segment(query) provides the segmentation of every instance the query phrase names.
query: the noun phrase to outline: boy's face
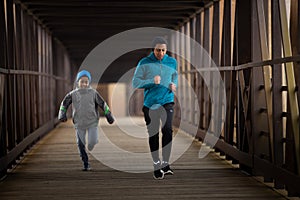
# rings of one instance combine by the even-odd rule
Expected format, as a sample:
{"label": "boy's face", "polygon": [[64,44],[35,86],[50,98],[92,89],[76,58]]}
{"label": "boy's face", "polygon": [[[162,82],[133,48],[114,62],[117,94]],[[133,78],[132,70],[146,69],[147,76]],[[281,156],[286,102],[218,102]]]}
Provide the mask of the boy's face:
{"label": "boy's face", "polygon": [[88,77],[84,76],[80,78],[78,82],[78,87],[81,88],[87,88],[89,85],[89,81]]}

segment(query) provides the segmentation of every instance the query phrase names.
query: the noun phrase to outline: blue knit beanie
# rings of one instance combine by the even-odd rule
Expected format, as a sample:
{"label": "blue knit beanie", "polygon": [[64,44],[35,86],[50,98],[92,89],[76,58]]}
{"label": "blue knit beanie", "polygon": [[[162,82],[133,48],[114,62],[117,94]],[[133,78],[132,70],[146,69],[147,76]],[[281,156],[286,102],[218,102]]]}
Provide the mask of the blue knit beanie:
{"label": "blue knit beanie", "polygon": [[81,77],[85,76],[88,77],[90,83],[91,79],[91,75],[90,72],[86,71],[87,70],[84,70],[80,71],[77,75],[76,82],[78,82],[79,81]]}

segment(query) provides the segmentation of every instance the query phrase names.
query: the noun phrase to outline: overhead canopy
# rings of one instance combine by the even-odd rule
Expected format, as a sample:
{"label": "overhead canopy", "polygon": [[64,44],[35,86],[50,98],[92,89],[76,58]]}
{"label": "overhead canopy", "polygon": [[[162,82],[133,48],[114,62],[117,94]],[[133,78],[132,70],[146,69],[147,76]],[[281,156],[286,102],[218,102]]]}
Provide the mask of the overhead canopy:
{"label": "overhead canopy", "polygon": [[171,29],[176,29],[198,11],[206,4],[212,2],[209,0],[186,0],[164,1],[153,0],[151,1],[138,0],[132,1],[110,1],[88,0],[20,0],[21,3],[44,25],[49,29],[53,36],[63,43],[69,53],[72,60],[79,66],[88,53],[98,44],[104,40],[116,34],[126,30],[142,27],[159,27]]}

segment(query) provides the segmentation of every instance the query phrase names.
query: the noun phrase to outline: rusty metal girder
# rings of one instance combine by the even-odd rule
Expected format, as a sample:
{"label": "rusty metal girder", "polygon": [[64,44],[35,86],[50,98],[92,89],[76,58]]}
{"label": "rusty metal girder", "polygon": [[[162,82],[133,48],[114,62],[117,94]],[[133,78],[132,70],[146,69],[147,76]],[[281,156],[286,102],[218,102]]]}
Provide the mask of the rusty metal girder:
{"label": "rusty metal girder", "polygon": [[[273,121],[272,112],[273,114],[272,107],[272,87],[271,78],[272,71],[270,66],[263,66],[264,89],[265,92],[268,121],[269,133],[269,137],[270,147],[269,147],[271,155],[271,159],[272,161],[274,157],[273,138]],[[257,6],[258,16],[260,40],[261,50],[262,56],[262,60],[268,60],[270,59],[270,55],[268,49],[268,48],[267,27],[265,21],[266,23],[266,17],[264,11],[264,1],[262,0],[257,0]]]}
{"label": "rusty metal girder", "polygon": [[[282,114],[283,110],[282,101],[282,93],[283,95],[282,87],[283,83],[282,78],[282,64],[281,63],[277,64],[272,64],[272,80],[273,102],[273,109],[273,119],[274,141],[274,156],[273,161],[275,165],[279,166],[283,166],[284,162],[284,146],[283,139],[284,135],[283,130],[283,119]],[[280,27],[279,13],[278,0],[272,0],[272,42],[272,58],[281,58],[281,51],[282,47],[281,42],[277,41],[282,41],[281,34],[276,34],[281,32]],[[279,180],[275,179],[274,182],[274,187],[277,189],[281,189],[285,187]]]}
{"label": "rusty metal girder", "polygon": [[[292,61],[285,64],[286,75],[288,90],[288,97],[290,107],[291,119],[292,128],[295,142],[297,166],[298,173],[300,176],[300,152],[299,119],[299,112],[298,101],[296,91],[296,86],[294,68]],[[283,43],[283,50],[284,56],[292,56],[291,43],[288,27],[287,15],[286,10],[286,5],[284,0],[279,0],[280,15],[281,23],[281,27]]]}

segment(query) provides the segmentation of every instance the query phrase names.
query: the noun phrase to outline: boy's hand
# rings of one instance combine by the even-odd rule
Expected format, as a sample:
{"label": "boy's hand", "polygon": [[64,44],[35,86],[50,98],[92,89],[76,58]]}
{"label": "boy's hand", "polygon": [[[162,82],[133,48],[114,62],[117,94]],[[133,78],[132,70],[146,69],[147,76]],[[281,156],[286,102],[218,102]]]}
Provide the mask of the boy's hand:
{"label": "boy's hand", "polygon": [[111,113],[112,112],[110,112],[105,115],[105,116],[107,120],[108,123],[111,124],[114,122],[114,118]]}
{"label": "boy's hand", "polygon": [[64,122],[68,121],[67,120],[67,118],[65,117],[60,119],[59,120],[59,121]]}
{"label": "boy's hand", "polygon": [[62,122],[65,122],[69,119],[66,118],[64,118],[59,120]]}
{"label": "boy's hand", "polygon": [[66,122],[67,120],[66,112],[64,112],[60,110],[59,112],[58,119],[58,120],[62,122]]}

